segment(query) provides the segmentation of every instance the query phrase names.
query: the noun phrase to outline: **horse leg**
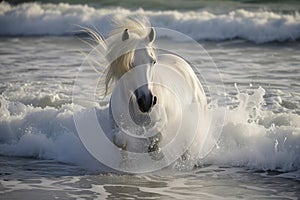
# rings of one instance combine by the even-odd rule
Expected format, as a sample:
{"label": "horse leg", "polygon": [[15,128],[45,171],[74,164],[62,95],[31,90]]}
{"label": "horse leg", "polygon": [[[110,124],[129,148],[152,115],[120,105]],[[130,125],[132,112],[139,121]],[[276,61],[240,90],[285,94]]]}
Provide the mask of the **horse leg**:
{"label": "horse leg", "polygon": [[[111,106],[110,107],[109,105],[109,116],[111,129],[111,131],[112,129],[111,134],[113,134],[113,141],[111,141],[115,144],[114,145],[123,150],[126,150],[127,144],[126,138],[124,136],[123,137],[121,132],[120,134],[120,131],[113,117]],[[110,99],[110,104],[111,105],[111,101]]]}
{"label": "horse leg", "polygon": [[156,135],[149,138],[150,142],[150,145],[148,147],[148,152],[152,159],[155,160],[161,160],[164,156],[162,152],[160,146],[159,148],[159,144],[162,138],[162,134],[160,132],[156,134]]}

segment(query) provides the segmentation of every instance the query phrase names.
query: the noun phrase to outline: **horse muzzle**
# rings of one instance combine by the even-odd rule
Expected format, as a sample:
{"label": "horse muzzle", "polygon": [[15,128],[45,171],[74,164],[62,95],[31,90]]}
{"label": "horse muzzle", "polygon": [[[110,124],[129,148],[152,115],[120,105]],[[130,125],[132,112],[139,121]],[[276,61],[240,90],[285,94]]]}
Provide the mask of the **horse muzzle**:
{"label": "horse muzzle", "polygon": [[[136,97],[138,106],[140,111],[144,113],[149,112],[153,106],[157,103],[157,97],[153,95],[151,91],[148,88],[144,88],[147,86],[142,86],[134,92],[134,93]],[[145,89],[146,89],[147,92],[145,92]]]}

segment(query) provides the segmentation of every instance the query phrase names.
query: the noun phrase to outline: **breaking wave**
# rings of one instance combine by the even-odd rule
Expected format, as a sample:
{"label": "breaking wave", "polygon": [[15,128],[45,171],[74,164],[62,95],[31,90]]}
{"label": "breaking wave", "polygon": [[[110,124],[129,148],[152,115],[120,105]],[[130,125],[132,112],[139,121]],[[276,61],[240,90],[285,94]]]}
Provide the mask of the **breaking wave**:
{"label": "breaking wave", "polygon": [[197,40],[229,40],[238,38],[257,43],[262,43],[276,41],[296,40],[300,38],[300,16],[298,12],[288,13],[277,13],[270,11],[249,11],[242,9],[231,11],[224,14],[216,14],[210,11],[203,10],[193,11],[146,11],[142,9],[132,10],[119,7],[105,8],[96,8],[86,5],[72,5],[65,3],[53,4],[27,3],[16,5],[11,5],[5,2],[0,2],[0,35],[5,36],[22,36],[45,35],[75,35],[79,29],[78,25],[89,27],[94,27],[105,36],[111,29],[110,22],[111,17],[123,17],[129,15],[144,15],[148,16],[153,26],[168,28],[179,31],[188,35]]}
{"label": "breaking wave", "polygon": [[[200,164],[213,164],[230,167],[243,167],[256,170],[276,170],[286,172],[290,172],[300,170],[300,116],[292,113],[276,113],[269,110],[264,107],[265,101],[264,97],[265,93],[265,89],[261,88],[254,89],[249,93],[239,93],[233,98],[237,99],[238,105],[233,108],[226,108],[227,116],[225,120],[220,140],[216,148],[205,158],[197,162]],[[73,114],[80,111],[82,107],[78,105],[73,105],[67,103],[58,108],[47,106],[43,108],[29,105],[25,105],[19,102],[12,102],[6,99],[2,96],[0,100],[1,105],[0,110],[1,114],[0,119],[0,155],[33,157],[41,159],[51,159],[62,162],[74,164],[88,168],[96,168],[105,171],[106,169],[100,166],[98,162],[89,154],[82,144],[77,134],[73,119]],[[217,109],[224,109],[224,107],[218,107]]]}

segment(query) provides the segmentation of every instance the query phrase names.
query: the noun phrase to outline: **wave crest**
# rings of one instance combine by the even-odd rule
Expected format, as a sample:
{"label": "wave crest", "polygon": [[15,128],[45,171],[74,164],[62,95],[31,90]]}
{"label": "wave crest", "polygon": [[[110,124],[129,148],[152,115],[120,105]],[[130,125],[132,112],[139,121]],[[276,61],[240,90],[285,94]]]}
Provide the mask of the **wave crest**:
{"label": "wave crest", "polygon": [[95,26],[101,33],[105,35],[111,30],[110,19],[114,16],[118,15],[122,17],[129,15],[143,14],[149,18],[153,26],[168,28],[182,32],[197,40],[228,40],[238,38],[247,40],[252,42],[261,43],[276,41],[296,40],[300,38],[300,16],[298,12],[286,14],[264,11],[249,11],[241,9],[232,11],[224,14],[215,14],[206,10],[198,11],[146,11],[141,9],[135,10],[131,10],[123,8],[104,8],[98,9],[85,5],[72,5],[64,3],[54,4],[26,3],[13,6],[5,2],[0,2],[0,9],[0,35],[5,36],[21,36],[44,35],[74,35],[78,29],[77,25],[90,27]]}

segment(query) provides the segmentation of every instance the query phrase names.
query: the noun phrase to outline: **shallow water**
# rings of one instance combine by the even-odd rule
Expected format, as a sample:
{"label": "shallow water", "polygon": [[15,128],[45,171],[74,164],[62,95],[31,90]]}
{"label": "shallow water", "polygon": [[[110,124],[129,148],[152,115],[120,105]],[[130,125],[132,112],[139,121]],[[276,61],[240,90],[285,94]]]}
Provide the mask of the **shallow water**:
{"label": "shallow water", "polygon": [[294,180],[281,177],[282,173],[274,171],[244,170],[246,169],[231,167],[229,168],[210,165],[200,167],[188,172],[183,172],[166,170],[151,174],[138,175],[114,174],[106,173],[102,174],[89,172],[72,165],[68,165],[48,160],[39,160],[27,158],[13,158],[1,157],[1,176],[2,178],[0,191],[2,199],[19,199],[24,197],[24,195],[33,199],[51,199],[55,198],[64,199],[93,199],[97,198],[106,199],[142,198],[161,199],[191,199],[195,198],[212,199],[297,199],[299,196],[299,181]]}

